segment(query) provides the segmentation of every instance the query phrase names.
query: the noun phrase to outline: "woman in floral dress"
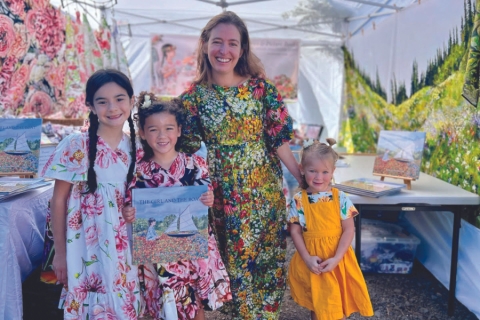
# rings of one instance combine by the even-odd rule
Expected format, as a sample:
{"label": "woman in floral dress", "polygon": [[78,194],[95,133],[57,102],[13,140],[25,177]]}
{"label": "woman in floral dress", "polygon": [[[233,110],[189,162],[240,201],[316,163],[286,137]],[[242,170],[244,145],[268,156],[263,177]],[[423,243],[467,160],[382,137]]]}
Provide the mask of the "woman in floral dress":
{"label": "woman in floral dress", "polygon": [[[132,264],[126,226],[121,214],[124,201],[126,182],[132,181],[135,162],[135,133],[132,119],[130,115],[133,105],[133,89],[128,78],[122,73],[116,70],[99,70],[90,77],[86,85],[86,104],[91,108],[89,132],[69,135],[58,145],[55,152],[47,162],[43,171],[42,176],[55,179],[53,197],[51,201],[52,228],[55,245],[55,255],[53,261],[53,267],[57,280],[64,284],[60,305],[64,310],[64,319],[137,319],[140,304],[139,287],[137,268]],[[128,118],[130,126],[130,136],[123,134],[123,125]]]}
{"label": "woman in floral dress", "polygon": [[211,19],[204,28],[200,37],[198,63],[198,75],[194,84],[181,96],[187,113],[187,122],[184,128],[184,151],[195,152],[200,146],[200,141],[204,141],[208,150],[208,164],[215,195],[215,200],[211,216],[220,250],[229,274],[233,299],[227,310],[233,319],[277,319],[285,287],[285,266],[286,244],[284,231],[286,211],[286,204],[282,189],[282,175],[280,159],[300,182],[300,171],[288,144],[292,136],[292,121],[280,95],[270,81],[263,79],[264,71],[258,59],[250,51],[248,32],[242,20],[232,12],[224,12]]}

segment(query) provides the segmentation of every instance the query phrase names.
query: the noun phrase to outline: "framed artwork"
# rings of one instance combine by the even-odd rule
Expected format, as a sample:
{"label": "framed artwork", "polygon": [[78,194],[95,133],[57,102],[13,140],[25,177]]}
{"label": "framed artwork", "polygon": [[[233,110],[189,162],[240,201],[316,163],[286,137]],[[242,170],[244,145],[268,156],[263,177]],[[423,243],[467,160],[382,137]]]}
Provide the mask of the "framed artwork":
{"label": "framed artwork", "polygon": [[8,175],[35,176],[38,170],[40,151],[41,129],[42,119],[36,118],[30,119],[2,119],[0,127],[0,175]]}
{"label": "framed artwork", "polygon": [[419,178],[421,162],[422,160],[424,145],[426,135],[425,132],[391,131],[387,131],[381,130],[377,145],[377,153],[374,164],[373,174],[385,177],[389,177],[400,178],[406,180],[415,180]]}
{"label": "framed artwork", "polygon": [[160,192],[158,188],[133,189],[132,205],[136,208],[136,219],[133,225],[133,264],[143,264],[147,262],[158,263],[167,263],[182,260],[195,260],[208,257],[208,208],[199,201],[200,196],[209,189],[205,184],[200,186],[187,186],[162,188]]}
{"label": "framed artwork", "polygon": [[301,124],[299,130],[299,135],[300,135],[302,139],[314,139],[319,140],[322,132],[323,130],[323,126],[314,124]]}

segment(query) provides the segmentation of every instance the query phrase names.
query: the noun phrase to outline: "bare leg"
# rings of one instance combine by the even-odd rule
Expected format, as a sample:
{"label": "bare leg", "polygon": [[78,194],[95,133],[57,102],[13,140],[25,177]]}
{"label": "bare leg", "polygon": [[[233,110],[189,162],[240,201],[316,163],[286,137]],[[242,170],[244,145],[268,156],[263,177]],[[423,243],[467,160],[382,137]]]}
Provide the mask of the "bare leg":
{"label": "bare leg", "polygon": [[196,316],[191,320],[205,320],[205,316],[204,309],[202,308],[200,308],[197,313]]}

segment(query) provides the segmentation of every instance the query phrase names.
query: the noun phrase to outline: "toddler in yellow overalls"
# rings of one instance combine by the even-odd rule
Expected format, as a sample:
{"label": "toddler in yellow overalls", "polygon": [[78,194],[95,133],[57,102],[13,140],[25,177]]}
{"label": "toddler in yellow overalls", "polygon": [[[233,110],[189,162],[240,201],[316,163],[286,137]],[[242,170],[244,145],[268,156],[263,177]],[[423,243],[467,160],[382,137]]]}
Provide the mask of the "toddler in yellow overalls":
{"label": "toddler in yellow overalls", "polygon": [[317,141],[307,141],[303,146],[300,168],[303,178],[302,191],[296,194],[291,202],[288,220],[290,224],[290,232],[297,251],[293,257],[289,269],[288,280],[293,298],[298,304],[311,310],[311,320],[335,320],[342,319],[354,312],[359,312],[364,316],[373,316],[373,310],[364,278],[358,264],[353,250],[350,245],[354,235],[354,223],[352,218],[359,213],[343,192],[331,187],[331,182],[338,154],[331,148],[335,143],[335,139],[327,139],[328,145]]}

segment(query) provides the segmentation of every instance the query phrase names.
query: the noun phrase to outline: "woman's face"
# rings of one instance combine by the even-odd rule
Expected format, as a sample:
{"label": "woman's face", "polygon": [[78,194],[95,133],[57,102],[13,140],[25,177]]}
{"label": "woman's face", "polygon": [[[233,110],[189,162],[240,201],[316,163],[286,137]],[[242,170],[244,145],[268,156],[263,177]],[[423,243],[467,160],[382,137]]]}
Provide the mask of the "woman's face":
{"label": "woman's face", "polygon": [[241,38],[240,33],[235,25],[221,23],[212,29],[208,42],[204,46],[203,50],[208,56],[209,61],[212,67],[212,73],[219,75],[230,75],[234,73],[234,69],[239,59],[243,53],[241,46]]}

